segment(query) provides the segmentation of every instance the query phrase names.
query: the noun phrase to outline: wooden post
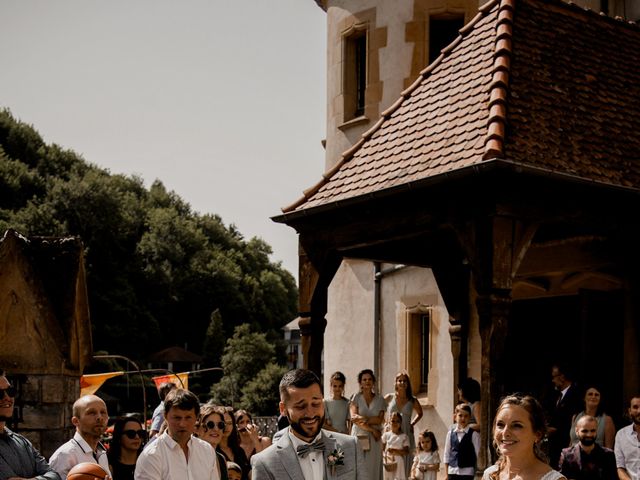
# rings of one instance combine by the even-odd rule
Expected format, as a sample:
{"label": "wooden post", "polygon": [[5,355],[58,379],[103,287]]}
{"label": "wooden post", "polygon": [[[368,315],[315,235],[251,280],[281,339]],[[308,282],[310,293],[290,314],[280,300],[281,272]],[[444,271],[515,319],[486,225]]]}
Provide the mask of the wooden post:
{"label": "wooden post", "polygon": [[482,344],[481,377],[481,452],[478,461],[478,469],[483,470],[493,463],[490,453],[490,447],[492,443],[492,421],[501,398],[504,394],[503,388],[504,382],[503,370],[501,366],[504,344],[508,328],[508,320],[511,307],[511,290],[495,290],[490,295],[479,295],[476,301],[480,323],[480,332]]}
{"label": "wooden post", "polygon": [[317,246],[307,245],[306,249],[303,245],[304,237],[300,236],[299,245],[299,323],[301,338],[301,344],[303,356],[303,367],[313,371],[321,377],[322,355],[324,343],[324,334],[327,323],[325,317],[327,310],[327,289],[340,263],[341,259],[327,250]]}

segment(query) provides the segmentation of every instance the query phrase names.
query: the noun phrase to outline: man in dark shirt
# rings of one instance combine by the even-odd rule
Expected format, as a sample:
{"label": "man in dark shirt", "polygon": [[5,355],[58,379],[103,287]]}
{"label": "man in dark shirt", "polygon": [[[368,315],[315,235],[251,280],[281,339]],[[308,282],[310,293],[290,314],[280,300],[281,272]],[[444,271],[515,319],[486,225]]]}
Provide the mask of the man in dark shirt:
{"label": "man in dark shirt", "polygon": [[47,480],[60,480],[58,474],[52,470],[44,458],[32,445],[26,438],[6,428],[6,422],[12,418],[16,391],[6,378],[4,372],[0,371],[0,480],[24,479]]}
{"label": "man in dark shirt", "polygon": [[560,458],[560,472],[569,479],[576,480],[618,480],[614,452],[595,443],[598,424],[594,417],[586,415],[580,418],[576,425],[576,434],[580,442],[572,447],[563,449]]}

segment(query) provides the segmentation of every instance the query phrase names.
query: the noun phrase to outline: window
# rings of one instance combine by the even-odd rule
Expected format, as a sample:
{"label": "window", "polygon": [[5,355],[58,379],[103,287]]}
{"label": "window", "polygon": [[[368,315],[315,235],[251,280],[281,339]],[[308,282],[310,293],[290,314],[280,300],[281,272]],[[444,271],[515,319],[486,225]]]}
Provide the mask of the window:
{"label": "window", "polygon": [[344,35],[344,59],[343,66],[344,84],[343,88],[344,100],[344,121],[348,121],[364,115],[365,111],[365,97],[367,78],[367,34],[366,25],[360,24],[349,29]]}
{"label": "window", "polygon": [[429,63],[432,63],[440,54],[441,50],[455,40],[459,33],[458,31],[464,26],[464,15],[452,15],[432,17],[429,18]]}
{"label": "window", "polygon": [[427,392],[429,374],[431,367],[431,330],[432,326],[430,309],[424,306],[420,306],[407,312],[406,360],[407,370],[413,383],[413,387],[416,393],[421,392]]}

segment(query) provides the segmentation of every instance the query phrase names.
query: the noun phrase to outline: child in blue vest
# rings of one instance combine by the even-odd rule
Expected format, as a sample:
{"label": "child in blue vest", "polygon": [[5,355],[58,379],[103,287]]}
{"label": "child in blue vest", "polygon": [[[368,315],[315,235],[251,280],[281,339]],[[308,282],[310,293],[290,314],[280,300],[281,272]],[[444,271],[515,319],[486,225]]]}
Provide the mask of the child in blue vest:
{"label": "child in blue vest", "polygon": [[477,432],[469,428],[469,423],[471,416],[471,408],[466,404],[458,404],[455,409],[455,423],[447,433],[444,449],[443,462],[448,475],[448,480],[473,480],[475,476],[476,462],[480,446],[480,437]]}

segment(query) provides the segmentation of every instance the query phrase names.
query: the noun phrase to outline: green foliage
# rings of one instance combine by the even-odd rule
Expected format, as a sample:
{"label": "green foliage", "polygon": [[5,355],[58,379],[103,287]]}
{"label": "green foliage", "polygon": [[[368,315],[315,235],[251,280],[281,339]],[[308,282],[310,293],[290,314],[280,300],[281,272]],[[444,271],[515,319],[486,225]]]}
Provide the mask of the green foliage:
{"label": "green foliage", "polygon": [[256,378],[261,370],[275,359],[275,347],[268,341],[265,333],[252,332],[250,324],[244,324],[236,327],[232,338],[228,338],[221,361],[224,375],[220,382],[212,387],[211,394],[215,403],[234,406],[242,401],[242,388]]}
{"label": "green foliage", "polygon": [[[264,332],[276,332],[296,315],[296,286],[292,275],[268,259],[272,249],[259,237],[246,241],[233,225],[226,226],[217,214],[196,214],[187,203],[157,180],[147,189],[140,177],[116,175],[87,162],[78,155],[55,145],[47,145],[32,127],[15,119],[8,110],[0,110],[0,234],[9,227],[29,236],[80,236],[85,246],[85,259],[93,333],[94,348],[125,355],[137,360],[170,345],[188,345],[189,350],[207,355],[207,361],[217,362],[224,344],[223,331],[231,332],[236,326],[246,322]],[[207,335],[207,330],[213,323],[216,334]],[[221,318],[213,322],[212,313],[216,311]],[[271,351],[262,364],[266,365],[273,355]]]}
{"label": "green foliage", "polygon": [[256,415],[267,416],[276,415],[278,411],[279,398],[279,383],[283,375],[288,371],[287,367],[278,365],[274,363],[269,363],[263,369],[259,371],[255,378],[247,382],[241,390],[242,395],[240,407]]}
{"label": "green foliage", "polygon": [[221,314],[218,308],[211,314],[209,325],[207,329],[203,347],[203,365],[206,367],[216,367],[221,365],[221,359],[225,343],[224,327]]}

